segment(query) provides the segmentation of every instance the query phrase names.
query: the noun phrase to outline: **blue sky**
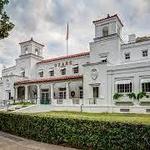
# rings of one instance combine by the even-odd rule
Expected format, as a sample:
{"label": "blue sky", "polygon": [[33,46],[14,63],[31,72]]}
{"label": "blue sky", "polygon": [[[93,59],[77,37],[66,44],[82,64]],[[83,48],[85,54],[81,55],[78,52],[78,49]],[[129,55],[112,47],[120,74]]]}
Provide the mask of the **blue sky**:
{"label": "blue sky", "polygon": [[47,58],[63,55],[66,53],[65,46],[66,27],[66,23],[69,22],[70,27],[69,42],[69,53],[71,54],[85,51],[89,50],[89,42],[93,40],[94,34],[94,27],[91,21],[105,17],[108,13],[112,15],[117,13],[124,25],[122,38],[126,41],[128,34],[136,33],[138,37],[139,36],[150,35],[150,0],[11,0],[7,7],[7,11],[11,19],[15,25],[15,27],[8,38],[0,41],[0,72],[3,65],[8,66],[14,65],[15,59],[19,56],[20,52],[20,48],[18,43],[23,41],[28,40],[32,37],[35,40],[45,45],[44,50],[44,57]]}

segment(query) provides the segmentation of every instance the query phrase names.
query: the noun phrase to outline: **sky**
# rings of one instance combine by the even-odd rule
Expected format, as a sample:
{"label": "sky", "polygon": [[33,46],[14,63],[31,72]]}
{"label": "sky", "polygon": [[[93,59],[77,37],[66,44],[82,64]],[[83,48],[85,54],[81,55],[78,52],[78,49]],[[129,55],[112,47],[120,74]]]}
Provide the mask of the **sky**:
{"label": "sky", "polygon": [[58,56],[66,55],[66,24],[69,23],[69,54],[72,54],[87,51],[89,50],[89,42],[93,41],[94,35],[94,26],[92,21],[106,17],[108,14],[113,15],[117,13],[124,25],[122,36],[123,40],[126,41],[129,34],[135,33],[137,36],[141,36],[150,35],[150,0],[10,0],[9,4],[6,6],[6,10],[11,20],[15,25],[14,29],[10,32],[10,36],[0,41],[0,73],[3,66],[9,67],[15,64],[15,60],[20,54],[20,47],[18,43],[31,39],[32,36],[35,41],[45,45],[43,52],[45,58],[57,57]]}

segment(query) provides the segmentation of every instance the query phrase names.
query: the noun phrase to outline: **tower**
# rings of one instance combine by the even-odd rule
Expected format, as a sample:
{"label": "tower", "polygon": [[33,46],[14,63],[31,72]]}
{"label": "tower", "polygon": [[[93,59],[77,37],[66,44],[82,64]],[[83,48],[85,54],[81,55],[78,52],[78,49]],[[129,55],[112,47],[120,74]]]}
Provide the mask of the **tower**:
{"label": "tower", "polygon": [[35,71],[34,67],[35,69],[35,64],[43,59],[43,47],[45,46],[33,40],[33,38],[30,39],[30,40],[23,42],[19,43],[21,48],[21,55],[16,59],[17,73],[18,75],[29,78],[30,76],[30,78],[34,78]]}
{"label": "tower", "polygon": [[99,62],[104,58],[106,58],[109,63],[114,64],[118,63],[120,55],[119,56],[120,51],[121,35],[123,25],[121,21],[118,16],[118,15],[114,14],[116,15],[112,15],[114,16],[107,15],[107,17],[99,20],[93,21],[93,22],[95,26],[95,33],[94,42],[91,42],[90,45],[90,54],[91,62]]}

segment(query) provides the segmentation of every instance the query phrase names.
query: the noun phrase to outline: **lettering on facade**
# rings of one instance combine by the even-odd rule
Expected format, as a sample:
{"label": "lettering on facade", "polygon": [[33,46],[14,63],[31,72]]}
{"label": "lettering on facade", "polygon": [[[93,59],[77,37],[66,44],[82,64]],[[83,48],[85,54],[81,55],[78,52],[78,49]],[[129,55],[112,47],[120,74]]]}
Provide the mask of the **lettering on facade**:
{"label": "lettering on facade", "polygon": [[67,61],[63,62],[54,64],[54,67],[64,67],[70,65],[72,65],[72,61]]}

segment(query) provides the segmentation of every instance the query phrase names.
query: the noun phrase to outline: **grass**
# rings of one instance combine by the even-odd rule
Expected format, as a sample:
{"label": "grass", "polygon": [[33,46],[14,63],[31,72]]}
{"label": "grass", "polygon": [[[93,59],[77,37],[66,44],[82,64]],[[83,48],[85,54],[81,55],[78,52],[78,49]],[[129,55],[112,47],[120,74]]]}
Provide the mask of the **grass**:
{"label": "grass", "polygon": [[146,124],[150,125],[150,114],[127,114],[111,113],[88,113],[74,112],[70,112],[62,111],[58,112],[52,111],[54,112],[49,112],[33,114],[30,115],[35,115],[35,116],[37,115],[43,117],[48,117],[65,118],[81,119],[88,120],[94,120],[101,121],[118,122],[131,123],[142,124]]}

